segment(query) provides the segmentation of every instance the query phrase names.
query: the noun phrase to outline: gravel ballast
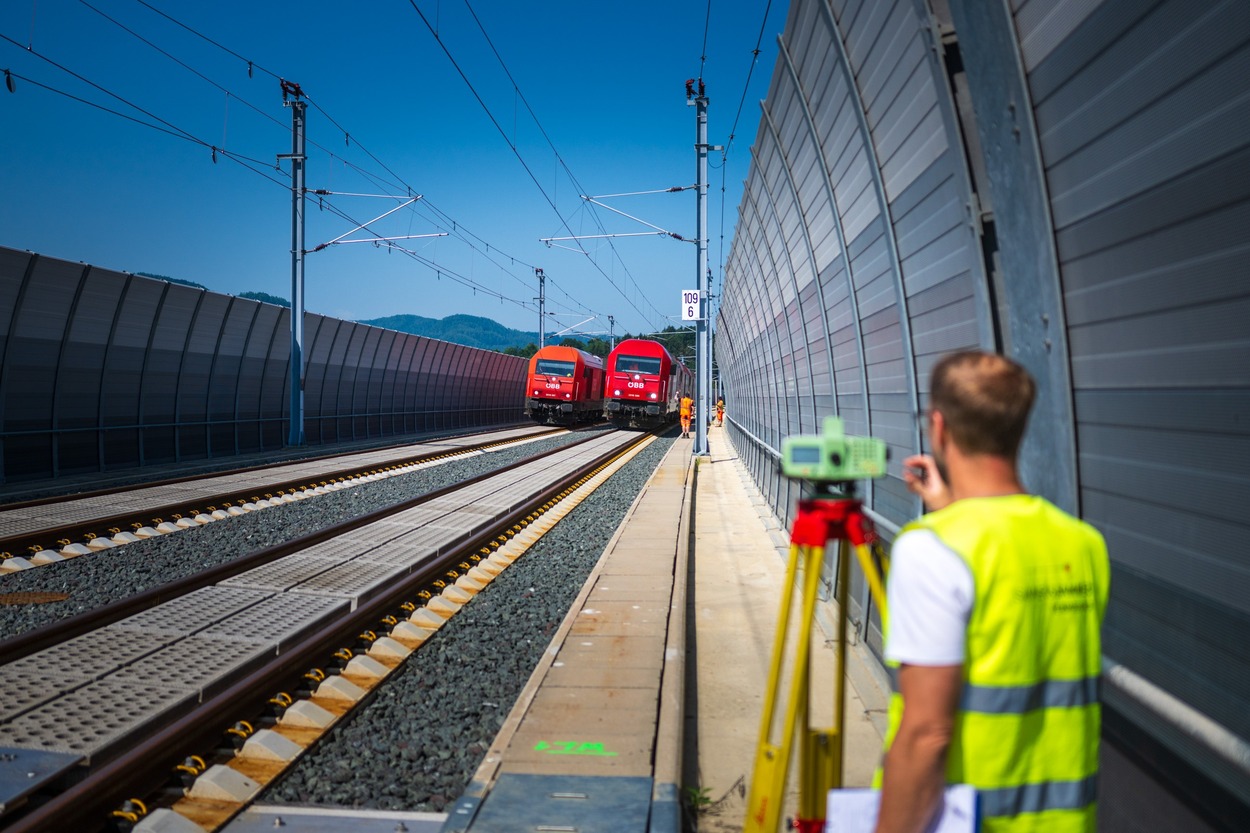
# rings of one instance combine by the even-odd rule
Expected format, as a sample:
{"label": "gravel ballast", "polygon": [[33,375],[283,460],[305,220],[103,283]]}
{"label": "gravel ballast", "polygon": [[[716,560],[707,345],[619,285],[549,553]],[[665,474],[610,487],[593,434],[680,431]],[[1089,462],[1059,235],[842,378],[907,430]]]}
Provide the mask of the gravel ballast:
{"label": "gravel ballast", "polygon": [[370,700],[335,728],[257,799],[262,803],[285,803],[393,810],[442,811],[463,792],[568,610],[636,496],[673,442],[674,433],[651,444],[559,523],[454,616],[373,693]]}
{"label": "gravel ballast", "polygon": [[463,482],[547,450],[586,439],[587,433],[579,432],[525,443],[451,461],[440,465],[229,519],[27,570],[0,575],[0,593],[37,592],[69,594],[66,600],[39,604],[0,605],[0,640],[88,611],[254,552],[435,490]]}

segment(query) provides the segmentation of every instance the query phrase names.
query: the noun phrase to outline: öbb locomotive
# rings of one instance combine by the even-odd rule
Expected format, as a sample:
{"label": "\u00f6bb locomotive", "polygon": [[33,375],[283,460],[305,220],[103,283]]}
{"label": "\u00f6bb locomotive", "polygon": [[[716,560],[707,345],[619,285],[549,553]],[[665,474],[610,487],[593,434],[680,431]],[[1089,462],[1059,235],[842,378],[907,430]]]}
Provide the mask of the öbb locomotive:
{"label": "\u00f6bb locomotive", "polygon": [[627,339],[620,342],[608,357],[605,370],[604,415],[618,427],[646,428],[673,422],[677,417],[680,399],[684,396],[693,396],[694,381],[692,372],[673,357],[660,342],[642,339]]}
{"label": "\u00f6bb locomotive", "polygon": [[531,359],[529,367],[525,413],[538,423],[566,425],[584,422],[594,422],[601,419],[604,405],[604,364],[601,358],[573,347],[550,345],[540,349]]}

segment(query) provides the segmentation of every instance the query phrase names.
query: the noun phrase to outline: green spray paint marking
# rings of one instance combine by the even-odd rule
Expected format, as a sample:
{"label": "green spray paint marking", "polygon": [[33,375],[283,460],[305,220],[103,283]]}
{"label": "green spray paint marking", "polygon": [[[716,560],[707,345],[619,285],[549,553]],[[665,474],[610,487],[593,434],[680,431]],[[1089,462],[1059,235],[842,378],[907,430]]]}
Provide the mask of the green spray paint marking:
{"label": "green spray paint marking", "polygon": [[569,741],[548,743],[540,740],[534,747],[534,751],[545,752],[549,754],[562,755],[615,756],[619,753],[606,750],[602,743]]}

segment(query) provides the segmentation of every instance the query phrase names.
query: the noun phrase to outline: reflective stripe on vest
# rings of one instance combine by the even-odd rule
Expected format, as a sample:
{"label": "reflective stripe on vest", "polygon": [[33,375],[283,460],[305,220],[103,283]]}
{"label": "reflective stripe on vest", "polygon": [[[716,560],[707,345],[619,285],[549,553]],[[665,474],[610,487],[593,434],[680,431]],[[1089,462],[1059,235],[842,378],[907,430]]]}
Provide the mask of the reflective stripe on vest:
{"label": "reflective stripe on vest", "polygon": [[[1100,701],[1100,676],[1071,681],[1048,680],[1035,685],[1007,687],[980,686],[965,684],[961,697],[959,708],[963,711],[972,711],[990,714],[1022,714],[1042,708],[1070,708],[1083,707]],[[891,665],[885,669],[893,693],[899,693],[898,668]]]}
{"label": "reflective stripe on vest", "polygon": [[960,703],[960,710],[994,714],[1022,714],[1042,708],[1070,708],[1087,706],[1099,702],[1099,677],[1092,677],[1073,681],[1047,680],[1033,685],[1023,686],[1000,687],[965,684]]}
{"label": "reflective stripe on vest", "polygon": [[986,816],[1014,816],[1023,813],[1036,813],[1058,810],[1078,810],[1094,802],[1097,794],[1097,775],[1076,781],[1039,783],[993,789],[978,790],[982,813]]}

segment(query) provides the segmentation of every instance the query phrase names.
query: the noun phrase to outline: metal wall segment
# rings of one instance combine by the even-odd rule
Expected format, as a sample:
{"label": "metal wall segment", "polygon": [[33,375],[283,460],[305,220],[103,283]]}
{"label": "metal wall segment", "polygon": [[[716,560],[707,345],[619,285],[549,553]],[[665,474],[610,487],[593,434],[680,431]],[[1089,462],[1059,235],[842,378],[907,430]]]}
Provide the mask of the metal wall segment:
{"label": "metal wall segment", "polygon": [[1042,169],[1034,120],[1016,35],[1005,0],[970,2],[953,0],[951,11],[977,116],[976,122],[992,195],[1001,273],[1002,304],[1007,316],[1003,350],[1029,369],[1039,385],[1031,426],[1021,451],[1021,470],[1029,487],[1069,512],[1078,512],[1076,459],[1064,306],[1060,288],[1047,183]]}
{"label": "metal wall segment", "polygon": [[[799,322],[803,340],[810,394],[806,409],[800,407],[800,431],[804,412],[810,411],[810,431],[818,430],[819,413],[831,407],[831,357],[828,353],[823,298],[817,278],[818,272],[813,229],[819,230],[819,225],[812,226],[807,217],[819,215],[819,204],[805,206],[796,176],[806,186],[811,180],[807,170],[814,162],[814,156],[806,146],[789,140],[798,159],[787,158],[787,145],[782,139],[767,107],[762,107],[763,116],[782,164],[781,171],[785,187],[783,192],[787,198],[801,246],[796,243],[790,245],[792,257],[796,247],[803,256],[801,272],[792,267],[796,295],[794,302],[796,314],[788,315]],[[792,120],[801,113],[801,108],[791,108]],[[770,190],[770,200],[775,208],[777,197]],[[791,124],[790,136],[796,134]],[[806,307],[801,303],[807,298]],[[812,302],[813,293],[817,301]]]}
{"label": "metal wall segment", "polygon": [[[0,480],[15,481],[226,456],[284,446],[290,310],[167,282],[96,268],[0,247]],[[306,323],[309,362],[305,384],[309,442],[339,442],[434,430],[503,424],[521,420],[526,360],[308,313]]]}
{"label": "metal wall segment", "polygon": [[[807,324],[807,341],[832,359],[828,399],[817,397],[814,431],[824,415],[841,414],[850,432],[885,438],[891,449],[891,476],[876,483],[866,504],[895,527],[916,513],[919,503],[901,486],[901,460],[921,447],[918,415],[920,385],[935,356],[954,347],[993,346],[979,239],[971,216],[972,194],[945,68],[935,52],[930,20],[915,1],[828,4],[815,0],[793,1],[755,148],[758,164],[752,167],[726,272],[722,324],[739,311],[754,315],[752,298],[773,297],[793,278],[774,267],[783,257],[766,244],[765,229],[778,223],[759,205],[768,189],[753,186],[758,177],[780,184],[770,190],[780,216],[783,195],[807,227],[807,233],[786,235],[788,262],[812,264],[820,292],[802,293],[796,319]],[[761,459],[774,456],[782,436],[799,428],[794,420],[768,424],[768,409],[743,408],[742,403],[766,389],[778,367],[808,370],[767,325],[757,336],[743,326],[726,361],[748,363],[726,373],[727,395],[742,430],[770,446]],[[767,464],[753,471],[780,517],[789,518],[788,488],[763,486],[774,477]],[[783,355],[765,361],[763,347],[772,343]],[[816,380],[799,378],[796,388],[817,391]],[[798,329],[783,321],[778,328],[787,334]],[[763,423],[751,424],[755,409]],[[777,159],[789,170],[774,170]]]}
{"label": "metal wall segment", "polygon": [[[1244,278],[1250,223],[1250,5],[1242,0],[986,0],[792,0],[726,267],[715,345],[730,416],[727,433],[779,518],[791,519],[793,490],[778,478],[775,457],[795,403],[774,374],[804,371],[826,348],[833,357],[832,402],[817,399],[817,416],[838,412],[854,433],[872,433],[891,444],[893,474],[879,482],[867,506],[888,530],[920,510],[896,477],[900,459],[921,446],[913,411],[924,404],[930,370],[939,355],[972,345],[1001,350],[1021,360],[1037,376],[1041,393],[1021,465],[1028,487],[1091,521],[1106,535],[1113,561],[1112,597],[1103,644],[1108,659],[1185,707],[1166,714],[1113,688],[1108,703],[1168,753],[1243,800],[1250,792],[1250,761],[1220,749],[1246,749],[1250,733],[1250,564],[1244,554],[1250,523],[1250,283]],[[813,260],[821,294],[797,292],[798,311],[778,302]],[[1213,721],[1220,738],[1185,729],[1184,708]],[[816,390],[816,379],[797,378],[796,390]],[[797,211],[807,234],[791,229]]]}
{"label": "metal wall segment", "polygon": [[[1244,508],[1250,496],[1250,325],[1250,286],[1244,276],[1250,224],[1250,5],[1232,0],[1194,5],[1176,0],[1149,4],[1109,0],[1092,6],[1061,38],[1044,40],[1023,7],[1012,19],[1024,53],[1040,157],[1048,184],[1067,329],[1082,512],[1107,538],[1113,561],[1113,593],[1104,642],[1104,653],[1242,738],[1250,740],[1250,660],[1241,646],[1250,623],[1250,567],[1243,548],[1250,530]],[[1237,795],[1250,795],[1248,772],[1181,735],[1168,740],[1175,751]],[[1048,48],[1025,51],[1022,45],[1044,43]]]}

